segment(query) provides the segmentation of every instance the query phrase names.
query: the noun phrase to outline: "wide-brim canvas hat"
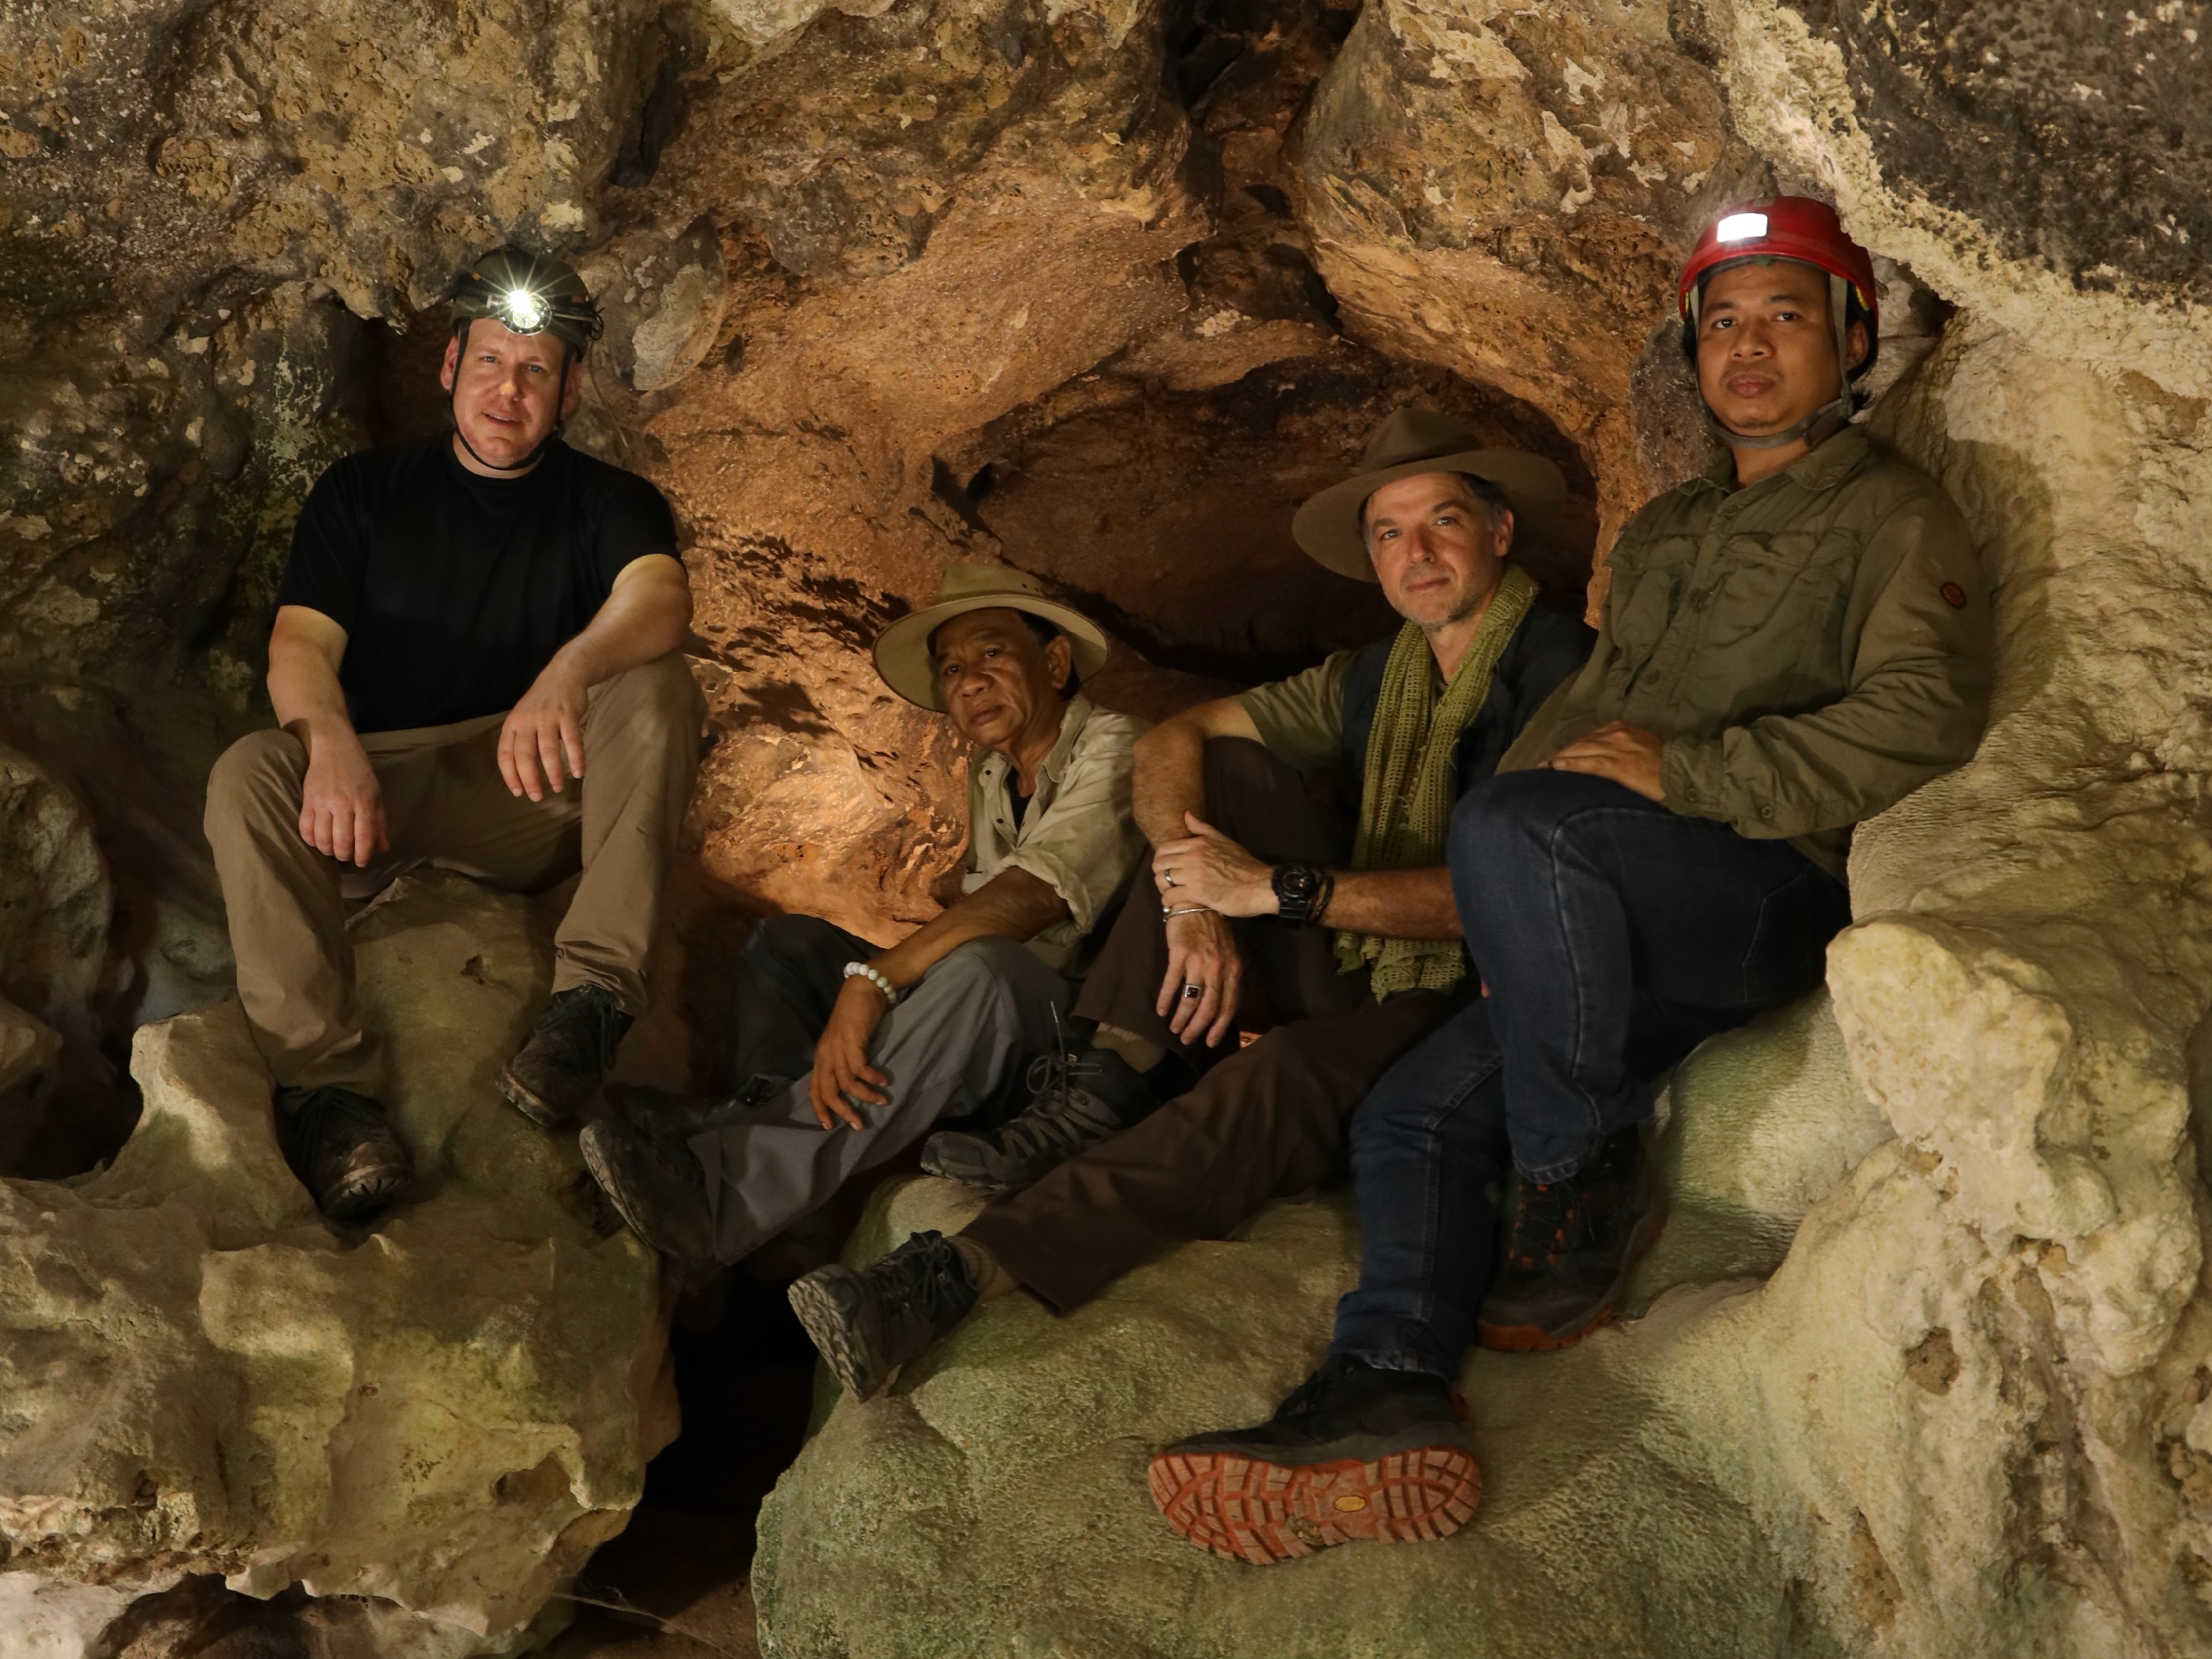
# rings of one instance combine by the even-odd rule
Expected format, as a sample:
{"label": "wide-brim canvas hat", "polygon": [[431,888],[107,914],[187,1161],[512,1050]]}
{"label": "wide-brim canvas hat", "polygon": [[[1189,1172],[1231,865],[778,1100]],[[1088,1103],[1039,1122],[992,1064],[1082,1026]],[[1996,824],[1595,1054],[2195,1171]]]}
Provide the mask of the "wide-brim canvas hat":
{"label": "wide-brim canvas hat", "polygon": [[892,623],[876,640],[872,654],[883,680],[903,699],[935,712],[945,712],[929,642],[935,631],[951,618],[982,609],[1010,608],[1048,620],[1070,639],[1076,674],[1087,679],[1105,665],[1109,646],[1103,629],[1080,612],[1047,596],[1040,580],[1026,573],[1001,565],[957,562],[946,566],[935,602]]}
{"label": "wide-brim canvas hat", "polygon": [[1311,497],[1297,509],[1291,529],[1297,543],[1316,562],[1340,574],[1369,582],[1377,580],[1361,532],[1360,509],[1373,492],[1396,480],[1432,471],[1468,472],[1487,479],[1503,491],[1514,513],[1517,532],[1546,530],[1555,520],[1565,498],[1565,477],[1554,462],[1522,451],[1480,447],[1475,434],[1457,419],[1437,411],[1410,407],[1396,410],[1380,423],[1368,440],[1358,474]]}

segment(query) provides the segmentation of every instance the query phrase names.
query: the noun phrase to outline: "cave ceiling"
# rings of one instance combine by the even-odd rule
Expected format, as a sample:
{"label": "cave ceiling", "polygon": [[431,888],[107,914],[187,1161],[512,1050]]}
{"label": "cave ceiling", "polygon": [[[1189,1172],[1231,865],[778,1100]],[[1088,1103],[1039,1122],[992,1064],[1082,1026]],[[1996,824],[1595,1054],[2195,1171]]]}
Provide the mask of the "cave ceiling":
{"label": "cave ceiling", "polygon": [[[136,1018],[220,990],[227,964],[196,818],[204,769],[228,738],[260,721],[266,617],[305,489],[340,453],[436,427],[442,285],[468,254],[512,236],[575,258],[610,316],[572,441],[653,477],[675,503],[699,599],[692,649],[716,729],[690,835],[706,887],[751,905],[810,907],[865,930],[922,916],[959,831],[954,757],[940,730],[882,690],[866,659],[872,629],[928,595],[949,558],[1004,558],[1093,608],[1121,641],[1100,694],[1152,716],[1210,690],[1282,672],[1388,627],[1377,594],[1305,562],[1286,536],[1295,501],[1354,459],[1364,429],[1395,402],[1417,397],[1562,464],[1575,498],[1559,533],[1526,554],[1550,586],[1575,589],[1633,507],[1707,454],[1668,323],[1674,269],[1699,224],[1725,201],[1778,186],[1832,192],[1876,242],[1893,323],[1884,374],[1906,374],[1965,304],[2018,327],[2066,293],[2185,302],[2203,289],[2203,5],[2088,12],[1902,0],[1868,7],[1746,0],[465,0],[429,7],[380,0],[0,1],[0,732],[85,799],[115,865],[118,951],[103,989],[112,1045]],[[2180,352],[2160,373],[2187,396],[2212,374]],[[2027,260],[2048,279],[2039,297],[1988,276]]]}

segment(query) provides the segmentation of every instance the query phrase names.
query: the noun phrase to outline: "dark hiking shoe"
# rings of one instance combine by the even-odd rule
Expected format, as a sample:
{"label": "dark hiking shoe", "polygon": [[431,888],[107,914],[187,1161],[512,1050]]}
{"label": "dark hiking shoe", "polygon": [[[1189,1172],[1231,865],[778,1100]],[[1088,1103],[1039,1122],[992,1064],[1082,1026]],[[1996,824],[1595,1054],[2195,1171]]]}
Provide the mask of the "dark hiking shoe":
{"label": "dark hiking shoe", "polygon": [[1356,1539],[1397,1541],[1442,1538],[1468,1522],[1480,1500],[1482,1484],[1460,1407],[1445,1379],[1425,1373],[1382,1370],[1334,1354],[1264,1423],[1248,1429],[1194,1437],[1169,1446],[1152,1458],[1148,1481],[1159,1512],[1189,1541],[1223,1557],[1264,1565]]}
{"label": "dark hiking shoe", "polygon": [[929,1173],[965,1182],[996,1195],[1020,1191],[1088,1146],[1121,1131],[1149,1115],[1161,1103],[1153,1091],[1119,1053],[1094,1048],[1079,1055],[1048,1052],[1032,1062],[1027,1082],[1033,1097],[1031,1104],[999,1130],[975,1133],[945,1132],[932,1135],[922,1149],[921,1165]]}
{"label": "dark hiking shoe", "polygon": [[587,1124],[579,1134],[579,1146],[588,1170],[632,1232],[689,1273],[713,1267],[714,1231],[702,1166],[682,1140],[656,1142],[623,1122],[604,1120]]}
{"label": "dark hiking shoe", "polygon": [[385,1207],[415,1174],[410,1156],[377,1102],[343,1087],[326,1086],[310,1090],[280,1090],[275,1103],[282,1146],[290,1166],[325,1216],[343,1223],[360,1223]]}
{"label": "dark hiking shoe", "polygon": [[902,1364],[917,1357],[963,1319],[976,1303],[977,1291],[956,1247],[939,1231],[915,1234],[894,1251],[861,1272],[840,1265],[826,1266],[795,1281],[787,1293],[790,1304],[823,1358],[854,1400],[870,1401],[890,1384]]}
{"label": "dark hiking shoe", "polygon": [[617,1115],[623,1122],[656,1143],[685,1144],[695,1135],[719,1128],[734,1121],[743,1108],[738,1101],[727,1096],[679,1097],[657,1088],[640,1085],[623,1091],[617,1103]]}
{"label": "dark hiking shoe", "polygon": [[1605,1136],[1582,1170],[1559,1182],[1520,1182],[1504,1257],[1479,1312],[1477,1340],[1485,1348],[1509,1352],[1545,1352],[1569,1346],[1612,1319],[1626,1291],[1631,1271],[1652,1243],[1663,1220],[1663,1206],[1636,1126]]}
{"label": "dark hiking shoe", "polygon": [[585,985],[556,994],[536,1022],[527,1042],[503,1067],[498,1080],[501,1094],[521,1112],[543,1127],[556,1127],[574,1116],[594,1095],[633,1019],[617,1007],[612,994],[598,985]]}

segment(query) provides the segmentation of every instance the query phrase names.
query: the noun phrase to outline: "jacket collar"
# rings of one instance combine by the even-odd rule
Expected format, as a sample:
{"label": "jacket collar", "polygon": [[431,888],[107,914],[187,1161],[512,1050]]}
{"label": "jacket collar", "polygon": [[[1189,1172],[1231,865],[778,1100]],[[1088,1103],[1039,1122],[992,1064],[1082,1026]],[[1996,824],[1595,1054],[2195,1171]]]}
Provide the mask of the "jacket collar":
{"label": "jacket collar", "polygon": [[[1849,426],[1761,483],[1771,482],[1774,477],[1788,478],[1809,493],[1820,493],[1840,484],[1876,457],[1871,440],[1863,425]],[[1723,446],[1722,453],[1698,480],[1726,494],[1735,493],[1734,453]]]}

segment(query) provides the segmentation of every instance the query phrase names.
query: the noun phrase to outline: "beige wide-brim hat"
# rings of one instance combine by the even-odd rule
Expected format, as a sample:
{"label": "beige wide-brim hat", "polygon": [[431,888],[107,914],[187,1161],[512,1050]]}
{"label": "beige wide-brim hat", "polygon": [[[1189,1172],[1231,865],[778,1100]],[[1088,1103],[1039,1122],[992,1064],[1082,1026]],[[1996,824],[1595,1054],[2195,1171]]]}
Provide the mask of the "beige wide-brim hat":
{"label": "beige wide-brim hat", "polygon": [[1358,474],[1313,496],[1300,507],[1293,520],[1293,536],[1308,556],[1332,571],[1371,583],[1376,580],[1360,528],[1360,507],[1375,491],[1399,479],[1433,471],[1469,472],[1498,484],[1513,509],[1517,531],[1542,532],[1554,521],[1565,499],[1565,478],[1555,463],[1530,453],[1477,447],[1476,434],[1449,414],[1411,407],[1398,410],[1380,423],[1368,441]]}
{"label": "beige wide-brim hat", "polygon": [[1087,679],[1104,665],[1109,648],[1105,633],[1080,612],[1046,596],[1042,583],[1026,573],[1001,565],[957,562],[947,565],[934,603],[894,622],[877,638],[872,653],[883,680],[903,699],[935,712],[945,712],[928,641],[936,630],[951,618],[982,609],[1011,608],[1045,619],[1070,638],[1076,674]]}

